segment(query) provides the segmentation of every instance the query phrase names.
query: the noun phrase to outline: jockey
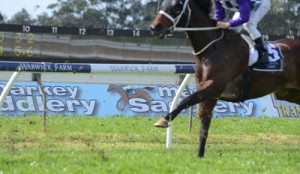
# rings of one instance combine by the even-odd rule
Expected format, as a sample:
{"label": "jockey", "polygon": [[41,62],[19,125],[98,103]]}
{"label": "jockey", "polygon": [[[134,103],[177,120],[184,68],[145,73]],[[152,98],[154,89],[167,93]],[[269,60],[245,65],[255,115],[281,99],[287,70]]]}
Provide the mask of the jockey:
{"label": "jockey", "polygon": [[[252,39],[255,43],[255,48],[257,49],[259,56],[258,60],[256,64],[264,64],[268,57],[267,49],[265,48],[261,34],[257,28],[258,21],[259,23],[263,17],[267,14],[270,9],[271,4],[269,0],[214,0],[215,6],[215,12],[214,17],[217,21],[217,27],[225,29],[232,27],[233,30],[240,32],[243,27],[249,34]],[[230,21],[226,22],[223,21],[226,16],[225,9],[231,10],[236,12],[233,17]]]}

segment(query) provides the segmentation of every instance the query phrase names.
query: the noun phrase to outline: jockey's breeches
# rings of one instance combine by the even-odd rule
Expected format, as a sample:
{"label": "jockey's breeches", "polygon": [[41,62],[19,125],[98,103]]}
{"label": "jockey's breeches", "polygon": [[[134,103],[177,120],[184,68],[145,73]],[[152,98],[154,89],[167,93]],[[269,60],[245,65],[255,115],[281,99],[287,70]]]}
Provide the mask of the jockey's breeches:
{"label": "jockey's breeches", "polygon": [[[267,14],[271,7],[271,3],[270,0],[262,0],[260,4],[256,7],[251,10],[249,20],[248,22],[243,24],[243,26],[234,27],[233,30],[237,31],[239,33],[242,28],[242,27],[249,33],[250,37],[254,40],[262,36],[261,35],[260,31],[257,28],[258,23],[262,20],[265,15]],[[233,19],[239,17],[240,13],[238,12],[236,12],[233,17]]]}

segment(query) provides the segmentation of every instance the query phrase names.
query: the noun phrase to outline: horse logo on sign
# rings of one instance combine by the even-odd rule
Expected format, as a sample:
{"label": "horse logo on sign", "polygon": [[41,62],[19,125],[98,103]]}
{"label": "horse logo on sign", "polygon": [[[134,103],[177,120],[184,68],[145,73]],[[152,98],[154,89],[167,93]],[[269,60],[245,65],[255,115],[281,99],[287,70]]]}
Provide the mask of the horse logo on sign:
{"label": "horse logo on sign", "polygon": [[121,96],[120,99],[118,99],[116,106],[118,109],[119,110],[123,111],[129,101],[129,99],[136,98],[142,98],[148,101],[149,102],[153,100],[152,97],[144,90],[148,90],[149,91],[155,89],[152,87],[137,88],[135,89],[129,86],[119,86],[112,84],[110,84],[107,90],[109,92],[115,91],[116,92]]}

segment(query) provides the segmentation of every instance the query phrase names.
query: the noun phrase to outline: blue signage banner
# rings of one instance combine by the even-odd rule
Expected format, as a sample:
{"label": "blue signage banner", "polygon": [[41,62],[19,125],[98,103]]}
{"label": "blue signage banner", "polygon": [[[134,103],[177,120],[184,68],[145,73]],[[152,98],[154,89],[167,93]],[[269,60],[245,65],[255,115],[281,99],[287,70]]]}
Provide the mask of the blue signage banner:
{"label": "blue signage banner", "polygon": [[[158,86],[128,85],[102,84],[73,84],[51,83],[43,83],[44,89],[47,96],[46,104],[47,110],[47,115],[72,116],[96,116],[100,117],[113,116],[162,116],[168,113],[174,96],[179,86]],[[276,100],[273,95],[269,95],[253,100],[248,100],[244,102],[234,103],[219,100],[214,109],[213,117],[218,118],[238,116],[241,117],[259,117],[263,116],[274,117],[300,117],[300,105],[290,103]],[[10,116],[42,115],[43,111],[43,99],[41,90],[36,82],[19,82],[15,83],[5,100],[0,114]],[[190,115],[192,108],[194,115],[197,111],[197,104],[191,108],[184,110],[180,115]],[[189,95],[189,92],[185,90],[182,94],[181,99]],[[6,84],[4,81],[0,85],[0,92],[2,92]],[[195,90],[195,87],[189,87],[192,92]]]}

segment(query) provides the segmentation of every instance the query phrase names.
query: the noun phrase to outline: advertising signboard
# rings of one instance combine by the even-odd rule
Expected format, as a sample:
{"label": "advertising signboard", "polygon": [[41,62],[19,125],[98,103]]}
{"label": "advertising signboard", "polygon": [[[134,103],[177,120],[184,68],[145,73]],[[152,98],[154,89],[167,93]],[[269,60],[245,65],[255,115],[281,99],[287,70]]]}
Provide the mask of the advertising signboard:
{"label": "advertising signboard", "polygon": [[[46,101],[47,115],[70,116],[96,116],[100,117],[113,116],[162,116],[168,113],[172,101],[179,86],[156,86],[134,85],[96,84],[74,84],[52,83],[44,83],[43,86],[47,97]],[[214,108],[213,117],[218,118],[239,116],[237,117],[259,117],[263,116],[274,117],[300,117],[300,105],[277,100],[273,95],[268,95],[257,99],[249,100],[242,102],[235,103],[219,100]],[[15,116],[42,115],[43,111],[43,99],[41,90],[36,82],[16,82],[12,88],[4,101],[0,115]],[[189,115],[192,108],[194,115],[197,111],[197,105],[183,111],[180,115]],[[189,95],[189,93],[186,89],[182,94],[181,99]],[[4,81],[0,85],[0,92],[2,92],[6,84]],[[193,85],[188,89],[192,92],[196,89]]]}

